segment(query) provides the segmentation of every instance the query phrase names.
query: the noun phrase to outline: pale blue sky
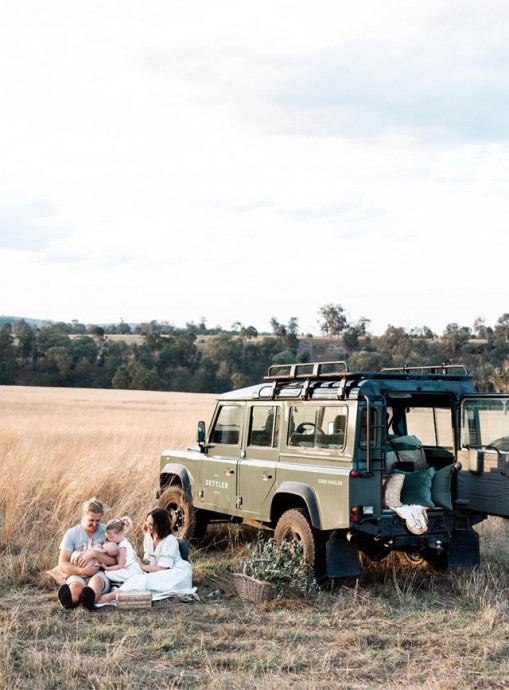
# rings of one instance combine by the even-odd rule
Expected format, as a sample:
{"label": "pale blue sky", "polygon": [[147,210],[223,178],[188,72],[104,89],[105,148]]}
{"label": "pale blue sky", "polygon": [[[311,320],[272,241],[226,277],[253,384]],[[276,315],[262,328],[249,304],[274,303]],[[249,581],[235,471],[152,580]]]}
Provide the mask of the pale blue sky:
{"label": "pale blue sky", "polygon": [[296,315],[303,332],[317,332],[318,308],[329,301],[342,304],[352,319],[370,317],[375,334],[392,324],[409,328],[426,325],[440,333],[451,320],[470,327],[479,316],[491,324],[509,308],[507,281],[509,194],[509,5],[501,0],[434,0],[425,3],[406,0],[244,2],[93,0],[78,4],[62,0],[4,0],[0,5],[0,92],[3,96],[0,135],[0,313],[68,321],[99,322],[166,320],[178,325],[205,316],[208,324],[229,327],[235,320],[266,330],[273,315],[283,322]]}

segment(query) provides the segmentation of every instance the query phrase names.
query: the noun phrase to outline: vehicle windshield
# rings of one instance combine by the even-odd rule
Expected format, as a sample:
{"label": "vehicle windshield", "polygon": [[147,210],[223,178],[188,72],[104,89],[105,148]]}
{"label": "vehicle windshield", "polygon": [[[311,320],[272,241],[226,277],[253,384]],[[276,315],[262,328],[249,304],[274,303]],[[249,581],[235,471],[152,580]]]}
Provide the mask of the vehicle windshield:
{"label": "vehicle windshield", "polygon": [[464,401],[462,408],[462,447],[480,448],[485,447],[494,448],[502,452],[509,452],[509,397],[505,398],[492,398],[468,399]]}

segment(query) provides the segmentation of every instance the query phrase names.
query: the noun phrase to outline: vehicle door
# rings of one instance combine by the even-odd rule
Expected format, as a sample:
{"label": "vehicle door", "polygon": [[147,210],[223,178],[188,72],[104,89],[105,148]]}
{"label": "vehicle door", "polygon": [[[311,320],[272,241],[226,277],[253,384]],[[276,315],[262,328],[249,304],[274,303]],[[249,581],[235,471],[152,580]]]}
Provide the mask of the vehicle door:
{"label": "vehicle door", "polygon": [[238,506],[244,516],[260,519],[268,519],[270,510],[270,496],[276,480],[276,470],[278,459],[278,451],[281,407],[272,403],[248,403],[246,411],[246,427],[244,435],[245,442],[242,447],[241,458],[238,468]]}
{"label": "vehicle door", "polygon": [[244,405],[242,402],[226,402],[219,404],[209,433],[207,452],[202,461],[202,476],[201,499],[205,507],[210,505],[214,510],[235,513],[237,489],[237,467],[240,457],[242,437]]}
{"label": "vehicle door", "polygon": [[467,395],[462,398],[460,409],[460,430],[458,458],[462,464],[462,470],[458,475],[458,497],[468,510],[472,510],[490,515],[509,517],[509,395]]}

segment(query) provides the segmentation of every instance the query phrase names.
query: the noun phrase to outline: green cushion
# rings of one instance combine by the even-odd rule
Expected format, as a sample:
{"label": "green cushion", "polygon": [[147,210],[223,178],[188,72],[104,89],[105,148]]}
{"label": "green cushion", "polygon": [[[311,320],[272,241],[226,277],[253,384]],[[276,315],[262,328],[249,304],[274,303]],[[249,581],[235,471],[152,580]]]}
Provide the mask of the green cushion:
{"label": "green cushion", "polygon": [[395,470],[395,473],[403,474],[405,478],[401,495],[401,500],[404,505],[419,505],[431,508],[435,507],[431,494],[432,484],[433,478],[435,474],[435,468],[431,467],[421,470],[416,470],[412,472],[404,472],[400,470]]}
{"label": "green cushion", "polygon": [[416,470],[419,470],[427,468],[426,456],[420,440],[414,435],[405,435],[407,436],[391,437],[389,440],[390,445],[395,452],[399,460],[403,462],[408,461],[413,462]]}
{"label": "green cushion", "polygon": [[432,482],[431,497],[436,506],[440,506],[448,510],[452,510],[453,508],[451,494],[451,482],[452,474],[454,469],[453,465],[447,465],[447,466],[435,472]]}

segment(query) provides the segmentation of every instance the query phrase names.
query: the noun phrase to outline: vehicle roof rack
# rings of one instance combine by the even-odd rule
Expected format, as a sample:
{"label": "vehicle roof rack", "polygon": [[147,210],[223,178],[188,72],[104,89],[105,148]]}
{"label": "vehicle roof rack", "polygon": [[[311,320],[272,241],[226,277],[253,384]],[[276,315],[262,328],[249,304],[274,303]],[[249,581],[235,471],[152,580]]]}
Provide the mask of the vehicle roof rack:
{"label": "vehicle roof rack", "polygon": [[340,375],[346,375],[349,371],[347,361],[330,361],[324,362],[272,365],[269,367],[268,374],[264,379],[274,381],[296,379],[305,379],[314,378],[319,379],[336,378]]}
{"label": "vehicle roof rack", "polygon": [[403,365],[403,367],[385,368],[381,368],[381,373],[414,373],[418,374],[420,373],[439,374],[443,375],[452,374],[468,374],[468,372],[465,365],[459,364],[447,364],[443,363],[439,365],[423,366],[415,366]]}

